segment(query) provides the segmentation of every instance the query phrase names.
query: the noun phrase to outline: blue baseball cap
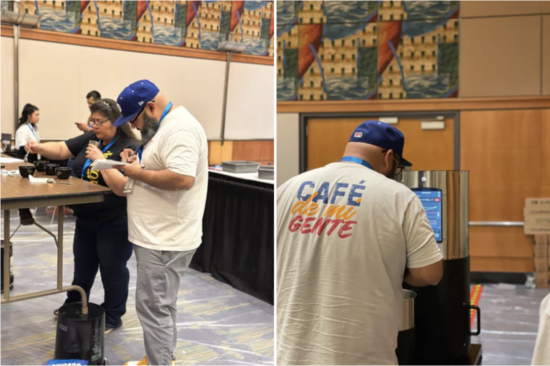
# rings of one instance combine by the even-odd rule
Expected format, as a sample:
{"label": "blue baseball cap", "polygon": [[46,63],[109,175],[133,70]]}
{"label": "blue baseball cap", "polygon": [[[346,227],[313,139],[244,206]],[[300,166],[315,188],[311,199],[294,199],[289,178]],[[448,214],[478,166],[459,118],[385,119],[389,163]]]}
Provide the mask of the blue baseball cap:
{"label": "blue baseball cap", "polygon": [[117,99],[117,102],[120,107],[122,115],[115,121],[114,126],[118,127],[134,118],[146,105],[146,103],[152,101],[159,92],[159,90],[155,84],[147,80],[140,80],[129,85],[122,91]]}
{"label": "blue baseball cap", "polygon": [[356,128],[351,136],[349,142],[367,143],[389,150],[393,150],[400,164],[404,166],[411,166],[413,165],[402,157],[404,145],[404,135],[396,128],[386,123],[378,121],[365,121]]}

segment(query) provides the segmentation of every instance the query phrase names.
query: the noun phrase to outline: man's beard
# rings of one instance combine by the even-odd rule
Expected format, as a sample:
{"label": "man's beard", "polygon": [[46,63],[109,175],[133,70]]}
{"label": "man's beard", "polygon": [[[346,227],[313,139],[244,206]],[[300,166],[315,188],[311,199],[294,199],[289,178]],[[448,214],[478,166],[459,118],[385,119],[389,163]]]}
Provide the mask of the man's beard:
{"label": "man's beard", "polygon": [[154,117],[150,117],[145,113],[143,113],[143,118],[144,124],[142,129],[140,130],[142,139],[142,144],[145,145],[152,139],[156,132],[157,126],[158,126],[158,122]]}
{"label": "man's beard", "polygon": [[387,174],[385,176],[390,179],[395,180],[397,180],[396,174],[397,168],[397,162],[395,161],[394,160],[391,171]]}

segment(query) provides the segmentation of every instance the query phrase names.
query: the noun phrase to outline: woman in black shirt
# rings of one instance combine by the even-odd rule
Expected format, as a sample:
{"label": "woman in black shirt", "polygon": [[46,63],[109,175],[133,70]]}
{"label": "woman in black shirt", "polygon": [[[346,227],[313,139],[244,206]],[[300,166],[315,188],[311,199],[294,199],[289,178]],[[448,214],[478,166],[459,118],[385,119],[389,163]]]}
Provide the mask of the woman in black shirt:
{"label": "woman in black shirt", "polygon": [[[106,313],[106,333],[123,325],[121,318],[125,313],[128,294],[129,274],[127,263],[132,253],[132,245],[128,240],[127,209],[126,198],[115,194],[105,195],[103,202],[71,206],[77,219],[73,247],[75,266],[73,284],[83,287],[89,299],[89,295],[99,268],[105,293],[103,306]],[[27,143],[26,149],[50,159],[63,159],[74,158],[72,176],[111,188],[116,194],[121,194],[125,184],[125,179],[121,172],[115,169],[97,171],[91,170],[91,163],[97,159],[108,159],[120,161],[120,153],[126,148],[136,150],[139,145],[128,123],[117,128],[112,124],[117,120],[121,113],[116,102],[110,99],[102,99],[91,106],[93,130],[82,135],[62,142],[38,143],[32,140]],[[70,291],[65,303],[80,301],[80,295],[75,291]],[[100,148],[88,144],[91,140],[100,142]],[[53,312],[57,315],[57,309]]]}

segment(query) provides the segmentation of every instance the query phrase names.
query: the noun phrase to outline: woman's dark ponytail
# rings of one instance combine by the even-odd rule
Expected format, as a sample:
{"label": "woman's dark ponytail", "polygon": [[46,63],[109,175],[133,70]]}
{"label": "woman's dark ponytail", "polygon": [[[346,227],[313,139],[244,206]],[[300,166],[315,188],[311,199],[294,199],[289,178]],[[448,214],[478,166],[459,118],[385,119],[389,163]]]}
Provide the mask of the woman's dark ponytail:
{"label": "woman's dark ponytail", "polygon": [[[31,104],[28,103],[24,106],[21,117],[19,119],[19,124],[21,125],[27,123],[31,115],[39,109],[35,106]],[[33,127],[35,127],[34,123],[33,122]]]}

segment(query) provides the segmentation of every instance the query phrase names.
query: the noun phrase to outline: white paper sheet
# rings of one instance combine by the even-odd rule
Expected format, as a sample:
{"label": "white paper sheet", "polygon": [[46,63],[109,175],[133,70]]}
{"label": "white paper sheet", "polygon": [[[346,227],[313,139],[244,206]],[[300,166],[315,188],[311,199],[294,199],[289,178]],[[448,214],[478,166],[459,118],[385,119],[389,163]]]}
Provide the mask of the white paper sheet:
{"label": "white paper sheet", "polygon": [[116,166],[121,166],[128,165],[127,163],[119,162],[121,161],[116,161],[105,159],[98,159],[91,164],[91,169],[94,170],[100,170],[111,169],[115,167]]}
{"label": "white paper sheet", "polygon": [[24,162],[22,161],[24,160],[15,158],[7,157],[0,157],[0,163],[11,164],[9,163],[13,163]]}
{"label": "white paper sheet", "polygon": [[48,183],[48,180],[51,178],[38,178],[31,175],[29,175],[29,181],[32,183]]}

